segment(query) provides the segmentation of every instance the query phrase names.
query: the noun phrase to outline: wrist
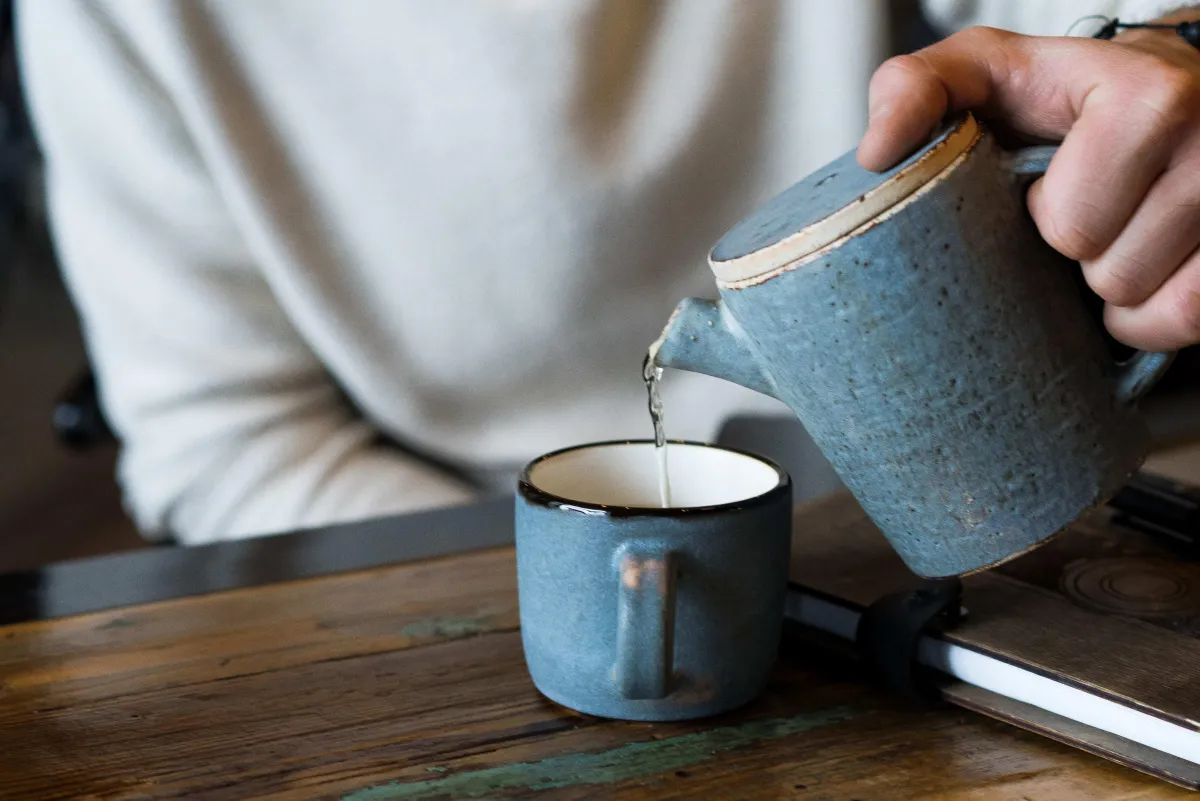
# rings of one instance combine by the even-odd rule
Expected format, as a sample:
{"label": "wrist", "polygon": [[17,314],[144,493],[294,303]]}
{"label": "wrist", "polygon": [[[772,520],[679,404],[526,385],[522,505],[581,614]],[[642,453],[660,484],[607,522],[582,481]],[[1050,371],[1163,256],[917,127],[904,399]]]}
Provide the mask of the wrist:
{"label": "wrist", "polygon": [[1200,17],[1200,0],[1121,0],[1112,11],[1113,15],[1119,17],[1123,22],[1136,23],[1176,23]]}
{"label": "wrist", "polygon": [[[1120,29],[1110,40],[1126,44],[1134,44],[1149,50],[1160,48],[1177,49],[1182,45],[1195,52],[1197,47],[1180,36],[1179,32],[1170,27],[1156,27],[1150,28],[1133,27]],[[1160,26],[1174,26],[1182,23],[1200,20],[1200,5],[1190,5],[1148,20],[1144,24]]]}
{"label": "wrist", "polygon": [[1200,19],[1200,4],[1187,6],[1149,21],[1156,23],[1165,24],[1175,24]]}

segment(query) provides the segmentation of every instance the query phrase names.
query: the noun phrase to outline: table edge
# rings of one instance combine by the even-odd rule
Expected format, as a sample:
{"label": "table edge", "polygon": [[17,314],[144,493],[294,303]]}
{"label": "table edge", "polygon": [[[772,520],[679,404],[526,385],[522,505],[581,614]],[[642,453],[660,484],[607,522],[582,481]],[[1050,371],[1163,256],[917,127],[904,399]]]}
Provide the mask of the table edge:
{"label": "table edge", "polygon": [[506,495],[462,506],[371,519],[270,536],[193,546],[151,546],[105,555],[50,564],[34,569],[0,574],[0,627],[242,588],[324,576],[511,545],[514,541],[512,497]]}

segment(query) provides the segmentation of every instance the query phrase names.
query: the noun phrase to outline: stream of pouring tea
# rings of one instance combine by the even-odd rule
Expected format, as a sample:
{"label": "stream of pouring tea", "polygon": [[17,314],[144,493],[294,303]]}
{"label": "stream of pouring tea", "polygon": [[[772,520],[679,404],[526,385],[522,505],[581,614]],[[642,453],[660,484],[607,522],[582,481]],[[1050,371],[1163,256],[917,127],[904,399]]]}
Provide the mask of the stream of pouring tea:
{"label": "stream of pouring tea", "polygon": [[659,382],[664,371],[654,363],[653,353],[647,355],[643,368],[643,377],[647,389],[649,410],[654,430],[655,453],[657,460],[660,503],[664,509],[671,506],[671,497],[667,457],[667,445],[663,425],[663,405],[659,389]]}

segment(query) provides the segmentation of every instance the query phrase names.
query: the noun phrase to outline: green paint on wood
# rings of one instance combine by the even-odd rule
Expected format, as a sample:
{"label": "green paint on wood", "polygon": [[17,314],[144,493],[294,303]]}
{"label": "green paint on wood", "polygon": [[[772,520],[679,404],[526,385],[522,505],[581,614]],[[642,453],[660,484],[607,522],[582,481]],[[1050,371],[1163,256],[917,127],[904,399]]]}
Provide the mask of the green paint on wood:
{"label": "green paint on wood", "polygon": [[97,627],[97,630],[105,630],[118,629],[132,627],[135,625],[132,621],[124,618],[117,617]]}
{"label": "green paint on wood", "polygon": [[406,625],[400,629],[400,636],[411,638],[428,638],[451,639],[473,635],[488,631],[492,628],[483,619],[473,618],[442,617],[420,620]]}
{"label": "green paint on wood", "polygon": [[585,785],[602,785],[647,777],[692,766],[707,761],[718,753],[799,734],[850,719],[856,714],[850,707],[836,707],[788,717],[759,720],[653,741],[631,743],[605,752],[563,755],[535,762],[504,765],[454,774],[443,778],[403,783],[397,782],[363,789],[344,796],[344,801],[409,801],[434,798],[479,799],[504,790],[519,789],[538,791]]}

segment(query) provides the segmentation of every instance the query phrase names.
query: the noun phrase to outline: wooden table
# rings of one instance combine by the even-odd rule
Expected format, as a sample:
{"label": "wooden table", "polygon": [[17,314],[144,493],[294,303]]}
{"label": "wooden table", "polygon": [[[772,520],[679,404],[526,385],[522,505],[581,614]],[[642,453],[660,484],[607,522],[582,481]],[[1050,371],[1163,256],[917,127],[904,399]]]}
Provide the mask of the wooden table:
{"label": "wooden table", "polygon": [[354,801],[459,798],[967,799],[1151,799],[1188,796],[1179,789],[1030,734],[953,708],[908,706],[869,688],[852,669],[788,644],[765,697],[740,712],[688,725],[627,723],[585,717],[546,701],[533,688],[522,661],[508,500],[476,506],[261,540],[188,549],[155,549],[53,566],[0,581],[0,796],[2,799],[150,798],[241,799],[345,798]]}

